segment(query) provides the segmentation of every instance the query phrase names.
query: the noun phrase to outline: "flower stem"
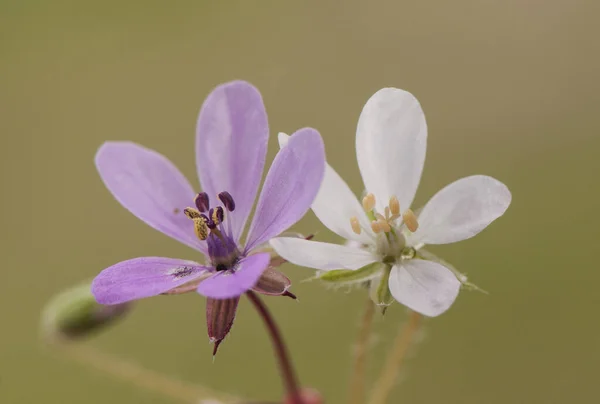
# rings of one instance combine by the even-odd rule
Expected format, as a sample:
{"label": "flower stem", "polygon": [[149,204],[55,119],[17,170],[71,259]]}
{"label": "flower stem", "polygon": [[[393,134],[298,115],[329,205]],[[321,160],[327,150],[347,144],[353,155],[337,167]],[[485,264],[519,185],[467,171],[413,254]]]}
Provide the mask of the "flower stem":
{"label": "flower stem", "polygon": [[275,352],[278,359],[281,373],[290,402],[294,404],[302,404],[298,381],[283,339],[274,319],[266,306],[256,293],[247,290],[246,294],[263,320],[266,326],[272,341]]}
{"label": "flower stem", "polygon": [[126,361],[122,359],[99,351],[89,346],[67,343],[55,343],[55,347],[59,348],[72,359],[111,375],[118,379],[130,382],[140,388],[157,393],[183,403],[197,403],[201,400],[215,399],[224,402],[232,403],[240,401],[232,397],[217,393],[198,385],[187,383],[152,370],[147,369],[135,363]]}
{"label": "flower stem", "polygon": [[418,330],[422,319],[422,315],[416,312],[411,312],[408,323],[401,327],[394,342],[394,346],[382,371],[373,391],[369,404],[385,404],[387,399],[393,388],[398,376],[402,364]]}
{"label": "flower stem", "polygon": [[371,299],[367,298],[365,307],[361,322],[354,353],[354,361],[353,370],[350,381],[348,401],[351,404],[361,404],[363,401],[365,381],[365,375],[366,359],[371,332],[373,318],[375,311],[375,306]]}

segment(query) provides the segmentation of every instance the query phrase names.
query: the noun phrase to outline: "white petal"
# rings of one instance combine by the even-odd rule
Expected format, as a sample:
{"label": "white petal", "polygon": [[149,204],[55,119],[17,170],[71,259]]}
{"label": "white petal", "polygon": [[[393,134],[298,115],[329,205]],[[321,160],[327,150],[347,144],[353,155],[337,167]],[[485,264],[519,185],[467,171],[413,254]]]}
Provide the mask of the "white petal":
{"label": "white petal", "polygon": [[413,246],[419,243],[430,244],[445,244],[467,239],[473,237],[505,212],[511,201],[511,193],[505,185],[492,177],[478,175],[463,178],[448,185],[433,196],[423,209],[418,218],[419,230],[410,236],[409,241]]}
{"label": "white petal", "polygon": [[281,148],[287,145],[290,136],[282,132],[278,133],[278,140],[280,148]]}
{"label": "white petal", "polygon": [[402,211],[409,208],[413,201],[421,176],[425,159],[427,134],[427,127],[424,114],[418,101],[413,95],[403,90],[392,88],[384,88],[375,93],[366,103],[359,118],[356,138],[357,160],[367,191],[375,194],[377,201],[377,209],[381,212],[388,203],[391,196],[397,196]]}
{"label": "white petal", "polygon": [[450,307],[457,297],[461,284],[454,274],[448,269],[441,265],[431,261],[415,259],[405,261],[393,267],[390,276],[389,285],[390,291],[397,301],[413,310],[426,316],[433,317],[440,315]]}
{"label": "white petal", "polygon": [[296,265],[323,270],[345,269],[350,270],[355,270],[375,262],[379,259],[368,251],[363,249],[328,243],[318,242],[297,238],[280,237],[271,239],[270,243],[274,250],[283,258]]}
{"label": "white petal", "polygon": [[[361,205],[354,194],[343,179],[339,175],[331,166],[327,164],[325,170],[324,177],[321,186],[317,195],[311,206],[312,209],[321,222],[329,229],[345,239],[358,241],[364,244],[371,244],[374,236],[371,229],[370,223]],[[350,221],[351,217],[357,217],[361,226],[362,230],[361,234],[356,234],[352,229]],[[280,147],[284,147],[289,139],[289,136],[280,132],[278,136]]]}

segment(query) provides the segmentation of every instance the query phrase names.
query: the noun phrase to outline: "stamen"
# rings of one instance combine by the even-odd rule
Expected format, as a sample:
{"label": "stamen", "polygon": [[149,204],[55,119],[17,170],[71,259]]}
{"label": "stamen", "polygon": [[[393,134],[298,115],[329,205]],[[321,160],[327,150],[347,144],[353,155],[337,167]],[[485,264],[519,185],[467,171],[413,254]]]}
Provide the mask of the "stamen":
{"label": "stamen", "polygon": [[361,229],[360,224],[357,217],[351,217],[350,220],[351,225],[353,232],[357,234],[361,234]]}
{"label": "stamen", "polygon": [[376,213],[375,216],[378,221],[386,221],[386,217],[385,217],[379,213]]}
{"label": "stamen", "polygon": [[400,206],[397,197],[393,196],[390,199],[389,203],[389,207],[392,215],[399,215],[400,213]]}
{"label": "stamen", "polygon": [[207,193],[205,192],[200,192],[196,197],[194,201],[196,206],[200,212],[206,212],[209,208],[209,197]]}
{"label": "stamen", "polygon": [[383,220],[378,220],[377,224],[378,223],[380,227],[383,232],[387,233],[391,231],[391,227],[387,221]]}
{"label": "stamen", "polygon": [[409,230],[414,233],[415,232],[416,232],[419,226],[418,221],[416,216],[412,210],[408,209],[402,215],[404,222]]}
{"label": "stamen", "polygon": [[389,206],[386,206],[384,210],[385,215],[384,215],[386,219],[390,218],[390,210]]}
{"label": "stamen", "polygon": [[200,212],[194,208],[186,207],[184,210],[184,214],[190,219],[197,219],[201,217],[202,216]]}
{"label": "stamen", "polygon": [[211,219],[215,226],[217,226],[224,221],[224,213],[223,208],[219,206],[213,209],[210,209],[209,214]]}
{"label": "stamen", "polygon": [[371,227],[373,231],[373,232],[377,234],[382,232],[381,226],[379,221],[372,221],[371,223]]}
{"label": "stamen", "polygon": [[200,240],[206,240],[208,236],[209,232],[207,221],[205,217],[198,217],[200,218],[195,218],[193,219],[194,225],[194,229],[197,236]]}
{"label": "stamen", "polygon": [[376,202],[376,200],[374,194],[370,193],[363,198],[362,203],[364,210],[368,212],[372,211],[375,206]]}
{"label": "stamen", "polygon": [[235,210],[235,203],[233,198],[229,192],[225,191],[218,194],[218,197],[225,207],[230,212]]}

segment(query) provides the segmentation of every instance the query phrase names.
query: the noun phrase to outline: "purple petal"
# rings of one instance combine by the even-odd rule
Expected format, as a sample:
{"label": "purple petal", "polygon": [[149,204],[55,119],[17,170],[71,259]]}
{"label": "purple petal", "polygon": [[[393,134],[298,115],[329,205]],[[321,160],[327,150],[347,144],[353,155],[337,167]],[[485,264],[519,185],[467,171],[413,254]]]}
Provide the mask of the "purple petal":
{"label": "purple petal", "polygon": [[323,142],[319,133],[311,128],[303,128],[292,135],[286,147],[282,148],[277,155],[267,175],[257,206],[254,218],[248,234],[246,252],[276,236],[301,219],[310,207],[320,187],[324,175],[325,165],[325,154]]}
{"label": "purple petal", "polygon": [[92,282],[91,290],[98,303],[112,305],[161,294],[207,274],[209,269],[194,262],[176,259],[157,257],[142,257],[121,262],[103,270]]}
{"label": "purple petal", "polygon": [[270,255],[267,253],[261,253],[246,257],[240,261],[235,271],[223,271],[217,273],[200,283],[197,290],[200,294],[209,298],[220,299],[227,299],[239,296],[254,286],[258,281],[261,275],[270,263]]}
{"label": "purple petal", "polygon": [[254,202],[264,167],[269,131],[266,111],[259,91],[249,83],[241,81],[234,81],[217,87],[206,99],[200,112],[197,125],[196,150],[197,167],[202,188],[215,202],[217,194],[223,191],[229,192],[234,199],[236,208],[226,220],[231,222],[234,240],[238,241]]}
{"label": "purple petal", "polygon": [[150,226],[183,243],[202,252],[206,252],[206,245],[195,236],[192,222],[183,214],[183,209],[188,206],[193,206],[195,195],[193,188],[177,168],[164,156],[152,150],[130,142],[108,142],[101,146],[96,155],[95,162],[100,175],[106,186],[117,200],[127,209]]}

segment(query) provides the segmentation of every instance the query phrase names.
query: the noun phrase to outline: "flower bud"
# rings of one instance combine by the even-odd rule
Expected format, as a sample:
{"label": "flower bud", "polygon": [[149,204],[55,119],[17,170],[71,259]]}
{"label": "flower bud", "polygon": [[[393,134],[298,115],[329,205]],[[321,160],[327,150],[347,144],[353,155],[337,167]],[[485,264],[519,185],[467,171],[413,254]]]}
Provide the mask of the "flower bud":
{"label": "flower bud", "polygon": [[114,305],[99,305],[91,293],[91,285],[87,283],[69,289],[54,297],[46,306],[42,314],[42,331],[45,337],[52,338],[78,339],[88,336],[112,324],[123,317],[131,307],[131,303],[125,303]]}
{"label": "flower bud", "polygon": [[239,297],[229,299],[216,299],[206,298],[206,315],[208,335],[210,339],[210,341],[214,343],[213,354],[213,358],[216,354],[219,346],[230,331],[234,321],[239,301]]}

